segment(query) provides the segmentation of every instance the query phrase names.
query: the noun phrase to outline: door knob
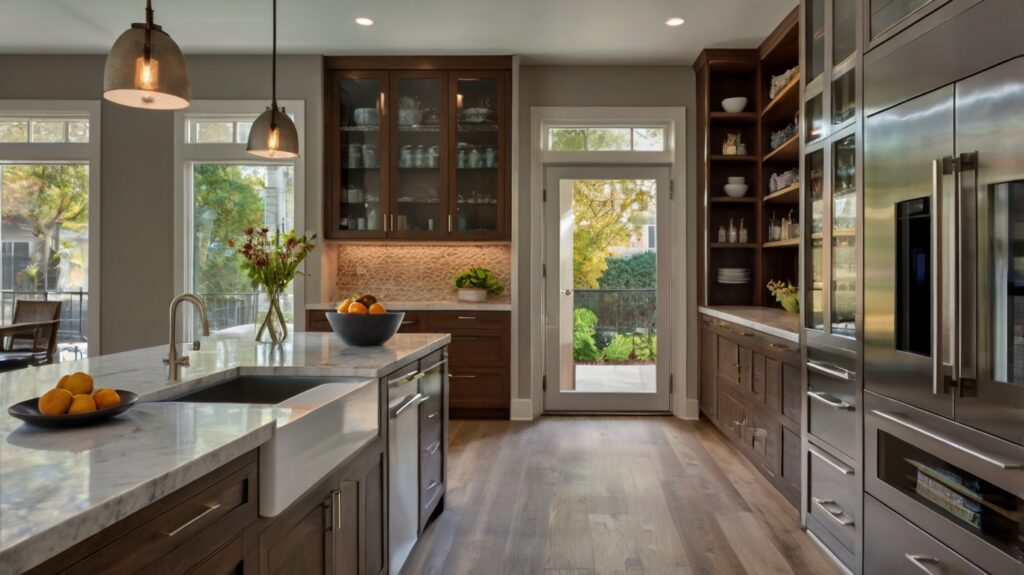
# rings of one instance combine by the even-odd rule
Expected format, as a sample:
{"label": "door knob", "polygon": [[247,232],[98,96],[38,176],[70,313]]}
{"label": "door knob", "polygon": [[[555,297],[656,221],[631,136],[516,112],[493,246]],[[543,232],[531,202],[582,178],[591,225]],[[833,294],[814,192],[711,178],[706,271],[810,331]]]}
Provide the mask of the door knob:
{"label": "door knob", "polygon": [[573,290],[571,288],[567,288],[567,289],[560,290],[560,293],[567,296],[572,295]]}

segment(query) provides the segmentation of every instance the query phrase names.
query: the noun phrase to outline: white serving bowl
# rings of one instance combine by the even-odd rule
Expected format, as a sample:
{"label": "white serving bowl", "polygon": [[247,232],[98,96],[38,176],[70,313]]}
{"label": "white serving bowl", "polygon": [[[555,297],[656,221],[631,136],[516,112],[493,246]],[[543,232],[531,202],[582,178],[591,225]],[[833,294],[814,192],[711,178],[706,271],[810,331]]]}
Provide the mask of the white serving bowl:
{"label": "white serving bowl", "polygon": [[746,97],[732,97],[724,99],[721,103],[722,107],[726,112],[735,113],[742,112],[747,104],[748,100]]}
{"label": "white serving bowl", "polygon": [[741,177],[728,177],[727,179],[727,183],[730,184],[745,184],[745,177],[739,176]]}
{"label": "white serving bowl", "polygon": [[724,189],[725,193],[730,197],[736,198],[741,197],[745,195],[748,189],[748,185],[744,184],[725,184]]}

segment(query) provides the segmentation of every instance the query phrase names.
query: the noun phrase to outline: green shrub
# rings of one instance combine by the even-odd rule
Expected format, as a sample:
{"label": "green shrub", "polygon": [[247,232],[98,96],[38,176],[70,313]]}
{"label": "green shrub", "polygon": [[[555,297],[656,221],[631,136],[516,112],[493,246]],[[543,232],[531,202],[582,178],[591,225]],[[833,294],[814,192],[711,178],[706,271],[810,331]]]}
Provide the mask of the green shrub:
{"label": "green shrub", "polygon": [[596,361],[601,357],[595,342],[594,336],[597,317],[594,312],[586,308],[575,308],[573,314],[573,356],[575,361]]}
{"label": "green shrub", "polygon": [[607,267],[597,281],[601,289],[656,288],[657,272],[656,251],[647,251],[625,256],[608,258],[605,263]]}
{"label": "green shrub", "polygon": [[603,349],[603,358],[610,362],[622,362],[631,360],[656,361],[656,351],[657,337],[637,334],[619,334]]}

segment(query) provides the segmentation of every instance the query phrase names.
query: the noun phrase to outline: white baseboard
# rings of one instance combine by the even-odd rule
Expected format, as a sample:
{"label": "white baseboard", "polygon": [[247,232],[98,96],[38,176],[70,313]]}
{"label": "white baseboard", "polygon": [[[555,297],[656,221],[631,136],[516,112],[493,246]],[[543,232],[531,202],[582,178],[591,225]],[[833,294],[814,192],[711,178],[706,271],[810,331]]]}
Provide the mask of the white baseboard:
{"label": "white baseboard", "polygon": [[682,407],[681,413],[678,409],[674,414],[678,418],[686,420],[695,420],[699,419],[699,399],[681,399]]}
{"label": "white baseboard", "polygon": [[510,406],[510,419],[514,421],[530,421],[534,419],[533,414],[533,403],[531,399],[512,399]]}

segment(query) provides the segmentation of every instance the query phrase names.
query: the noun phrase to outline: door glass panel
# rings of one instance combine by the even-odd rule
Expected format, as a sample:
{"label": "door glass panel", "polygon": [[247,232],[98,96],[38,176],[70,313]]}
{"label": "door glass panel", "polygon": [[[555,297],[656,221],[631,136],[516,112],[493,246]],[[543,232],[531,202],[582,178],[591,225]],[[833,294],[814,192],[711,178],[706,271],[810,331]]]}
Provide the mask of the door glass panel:
{"label": "door glass panel", "polygon": [[397,110],[398,136],[396,144],[398,167],[394,190],[397,212],[394,219],[389,225],[393,231],[426,233],[446,230],[447,222],[442,223],[442,205],[443,183],[441,165],[442,132],[440,123],[441,97],[441,80],[437,78],[418,78],[407,77],[398,79],[397,98]]}
{"label": "door glass panel", "polygon": [[806,4],[806,32],[805,45],[808,47],[806,57],[807,72],[806,77],[808,83],[816,79],[823,73],[824,67],[825,46],[824,41],[825,31],[824,0],[809,0]]}
{"label": "door glass panel", "polygon": [[921,449],[883,431],[878,431],[878,469],[879,479],[1013,557],[1018,561],[1024,562],[1024,524],[1021,520],[1021,511],[1024,507],[1024,499]]}
{"label": "door glass panel", "polygon": [[833,146],[832,209],[831,282],[832,290],[830,298],[831,306],[831,330],[833,334],[855,337],[855,326],[857,294],[856,287],[856,241],[857,201],[855,175],[855,138],[851,135],[840,140]]}
{"label": "door glass panel", "polygon": [[832,51],[832,58],[833,66],[840,64],[854,53],[856,46],[856,15],[859,4],[858,0],[833,0],[832,8],[833,12]]}
{"label": "door glass panel", "polygon": [[824,286],[825,282],[824,259],[824,210],[825,206],[824,191],[824,153],[820,150],[807,156],[807,164],[806,169],[809,176],[807,181],[808,205],[810,215],[808,219],[809,235],[811,239],[809,267],[808,271],[811,279],[805,300],[809,303],[807,318],[807,328],[824,330]]}
{"label": "door glass panel", "polygon": [[833,125],[841,124],[853,118],[856,110],[855,89],[855,69],[851,68],[838,78],[832,81],[832,121]]}
{"label": "door glass panel", "polygon": [[805,112],[805,139],[809,142],[818,139],[824,135],[824,126],[823,111],[822,94],[818,94],[806,103]]}
{"label": "door glass panel", "polygon": [[992,354],[993,376],[996,381],[1024,385],[1024,180],[990,186],[989,221],[993,223],[990,248],[994,291],[992,301]]}
{"label": "door glass panel", "polygon": [[383,227],[382,220],[385,209],[381,203],[380,130],[381,81],[373,78],[345,78],[340,81],[340,115],[341,123],[340,148],[341,180],[339,229],[343,231],[381,231]]}
{"label": "door glass panel", "polygon": [[497,232],[499,218],[499,193],[502,179],[501,150],[498,116],[499,82],[498,78],[460,79],[457,84],[456,103],[458,107],[456,153],[456,205],[453,231],[464,232]]}
{"label": "door glass panel", "polygon": [[931,356],[931,273],[931,228],[930,199],[926,197],[896,203],[896,282],[897,290],[896,297],[895,338],[896,350]]}
{"label": "door glass panel", "polygon": [[564,370],[560,383],[561,391],[595,393],[655,393],[657,348],[657,264],[656,179],[617,180],[564,180],[560,195],[560,242],[559,247],[562,333],[572,351],[571,361],[562,361],[572,371]]}

